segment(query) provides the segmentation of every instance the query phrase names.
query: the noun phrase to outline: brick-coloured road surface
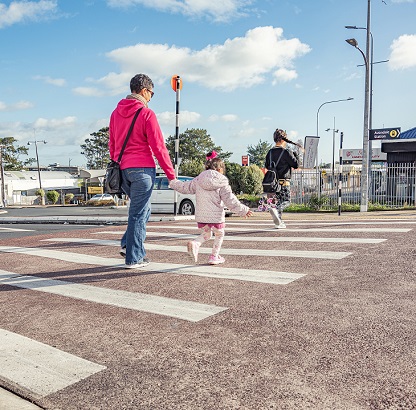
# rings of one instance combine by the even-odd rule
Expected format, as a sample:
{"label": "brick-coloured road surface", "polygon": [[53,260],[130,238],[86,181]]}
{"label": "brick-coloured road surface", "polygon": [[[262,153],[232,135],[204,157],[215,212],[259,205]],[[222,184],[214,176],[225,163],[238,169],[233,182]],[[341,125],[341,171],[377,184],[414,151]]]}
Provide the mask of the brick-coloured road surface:
{"label": "brick-coloured road surface", "polygon": [[147,251],[152,263],[140,271],[125,270],[117,245],[125,226],[103,226],[11,238],[0,232],[0,385],[46,409],[76,410],[195,409],[315,409],[319,410],[416,409],[416,234],[415,211],[335,215],[287,215],[287,230],[275,230],[268,215],[256,213],[252,219],[228,218],[222,255],[227,259],[223,266],[207,265],[211,242],[202,248],[198,265],[193,264],[186,252],[186,242],[197,232],[194,221],[156,222],[148,225]]}

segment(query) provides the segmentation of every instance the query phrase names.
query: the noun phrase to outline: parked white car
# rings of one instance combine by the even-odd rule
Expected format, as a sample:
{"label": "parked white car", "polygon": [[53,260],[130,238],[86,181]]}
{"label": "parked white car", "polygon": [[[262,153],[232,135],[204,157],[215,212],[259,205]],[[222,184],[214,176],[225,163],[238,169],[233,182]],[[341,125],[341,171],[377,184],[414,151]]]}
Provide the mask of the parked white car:
{"label": "parked white car", "polygon": [[[175,191],[169,188],[168,182],[169,183],[168,179],[164,174],[159,176],[156,176],[153,190],[151,198],[151,207],[152,213],[163,213],[172,214],[174,211],[174,195]],[[177,207],[178,205],[177,213],[183,215],[193,215],[195,212],[196,200],[193,194],[186,195],[178,192],[177,195]],[[182,181],[188,181],[193,179],[192,177],[180,176],[177,178]]]}
{"label": "parked white car", "polygon": [[[151,209],[152,213],[163,213],[172,214],[174,211],[174,191],[168,185],[169,181],[165,175],[157,175],[155,181],[151,199]],[[182,194],[177,191],[177,213],[181,215],[195,215],[196,199],[194,194]],[[188,181],[193,179],[193,177],[185,176],[178,176],[178,179],[182,181]],[[233,213],[225,207],[226,217]]]}

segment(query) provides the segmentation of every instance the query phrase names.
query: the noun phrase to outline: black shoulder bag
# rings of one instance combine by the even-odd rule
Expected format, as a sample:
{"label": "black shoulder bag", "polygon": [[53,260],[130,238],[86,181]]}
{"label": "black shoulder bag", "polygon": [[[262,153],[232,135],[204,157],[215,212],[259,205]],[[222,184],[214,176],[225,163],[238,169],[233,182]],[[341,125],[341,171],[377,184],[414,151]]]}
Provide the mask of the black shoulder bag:
{"label": "black shoulder bag", "polygon": [[284,150],[282,147],[282,151],[276,163],[271,162],[271,149],[269,152],[269,164],[270,162],[269,168],[265,175],[262,183],[263,187],[263,192],[266,193],[274,193],[279,191],[281,187],[281,186],[278,181],[278,177],[276,168],[283,154]]}
{"label": "black shoulder bag", "polygon": [[123,145],[118,157],[117,161],[111,160],[107,167],[106,172],[104,184],[105,189],[105,193],[114,194],[119,194],[123,193],[122,188],[122,173],[120,167],[120,162],[129,138],[133,129],[135,122],[142,108],[139,108],[136,112],[129,129]]}

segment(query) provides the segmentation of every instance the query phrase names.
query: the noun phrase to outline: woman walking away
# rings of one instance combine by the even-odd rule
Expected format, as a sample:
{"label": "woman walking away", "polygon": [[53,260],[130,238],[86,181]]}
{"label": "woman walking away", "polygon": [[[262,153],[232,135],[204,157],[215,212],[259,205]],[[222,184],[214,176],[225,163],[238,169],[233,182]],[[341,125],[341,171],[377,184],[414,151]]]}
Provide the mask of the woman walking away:
{"label": "woman walking away", "polygon": [[290,186],[291,172],[292,168],[298,168],[298,156],[296,152],[289,151],[285,148],[287,142],[299,146],[299,145],[287,139],[287,135],[286,132],[280,129],[276,129],[273,135],[275,146],[267,153],[265,165],[265,169],[275,169],[279,182],[276,192],[266,196],[276,195],[276,208],[270,208],[269,212],[271,213],[276,229],[284,229],[286,226],[282,219],[283,209],[290,205]]}
{"label": "woman walking away", "polygon": [[169,186],[180,193],[196,195],[196,204],[195,219],[202,232],[195,240],[188,242],[188,252],[196,263],[198,259],[198,252],[201,244],[211,239],[212,233],[214,234],[214,242],[211,254],[208,261],[209,264],[214,265],[225,263],[225,259],[219,254],[225,233],[225,214],[224,205],[237,215],[248,217],[252,216],[252,211],[246,206],[242,204],[232,192],[228,179],[224,176],[225,170],[225,165],[223,161],[217,157],[217,152],[213,151],[206,156],[207,161],[205,166],[206,170],[190,181],[183,182],[176,179],[170,182]]}

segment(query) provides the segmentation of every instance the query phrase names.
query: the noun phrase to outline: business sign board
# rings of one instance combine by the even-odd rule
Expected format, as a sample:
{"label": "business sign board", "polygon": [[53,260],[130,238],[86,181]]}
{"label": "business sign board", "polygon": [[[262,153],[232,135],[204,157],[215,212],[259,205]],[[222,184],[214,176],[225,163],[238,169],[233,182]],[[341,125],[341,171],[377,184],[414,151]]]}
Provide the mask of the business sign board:
{"label": "business sign board", "polygon": [[242,166],[249,166],[249,156],[247,155],[243,155],[242,158]]}
{"label": "business sign board", "polygon": [[394,128],[372,129],[369,130],[369,139],[372,140],[383,140],[396,139],[400,139],[401,128],[400,127],[396,127]]}
{"label": "business sign board", "polygon": [[[343,161],[362,161],[363,156],[362,153],[363,153],[362,149],[343,149],[342,152],[342,157]],[[382,152],[380,148],[375,148],[373,149],[372,150],[372,161],[387,161],[387,154]]]}
{"label": "business sign board", "polygon": [[313,168],[316,164],[317,150],[318,152],[319,137],[315,136],[306,136],[305,138],[304,149],[304,155],[303,166],[305,169],[308,168]]}

